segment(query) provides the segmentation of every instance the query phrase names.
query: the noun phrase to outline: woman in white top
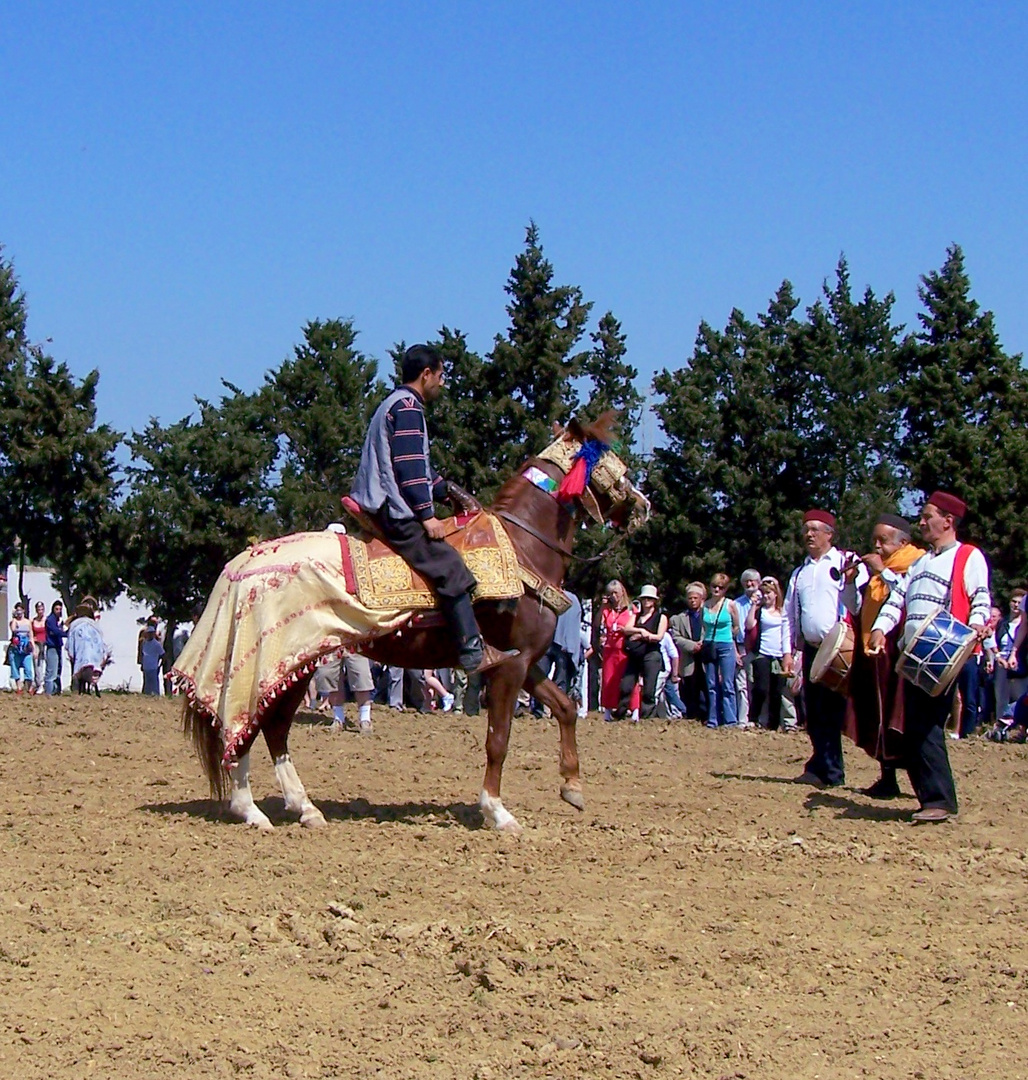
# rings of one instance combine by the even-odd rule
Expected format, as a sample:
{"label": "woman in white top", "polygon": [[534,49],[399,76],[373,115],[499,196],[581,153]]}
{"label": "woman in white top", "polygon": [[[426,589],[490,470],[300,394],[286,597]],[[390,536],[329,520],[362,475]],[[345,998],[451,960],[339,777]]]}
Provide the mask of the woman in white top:
{"label": "woman in white top", "polygon": [[786,679],[791,676],[792,653],[789,623],[784,611],[783,593],[780,584],[775,578],[769,576],[762,578],[761,589],[754,595],[746,622],[746,628],[751,638],[756,635],[752,650],[754,654],[749,712],[749,723],[757,724],[766,700],[768,706],[768,730],[779,730],[781,723],[782,692]]}

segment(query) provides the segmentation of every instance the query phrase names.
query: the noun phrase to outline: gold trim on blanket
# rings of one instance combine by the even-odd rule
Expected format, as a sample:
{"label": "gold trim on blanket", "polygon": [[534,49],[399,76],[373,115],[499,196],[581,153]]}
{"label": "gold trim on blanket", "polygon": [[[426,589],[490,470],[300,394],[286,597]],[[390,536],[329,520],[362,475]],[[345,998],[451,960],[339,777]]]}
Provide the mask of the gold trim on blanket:
{"label": "gold trim on blanket", "polygon": [[[400,555],[392,554],[372,559],[368,558],[368,545],[351,537],[349,545],[358,594],[362,603],[371,610],[395,610],[399,608],[414,610],[434,609],[438,604],[435,595],[421,576],[416,574]],[[515,599],[523,595],[524,590],[514,547],[500,521],[491,514],[483,514],[492,527],[496,544],[460,550],[461,555],[478,584],[472,596],[476,600]]]}

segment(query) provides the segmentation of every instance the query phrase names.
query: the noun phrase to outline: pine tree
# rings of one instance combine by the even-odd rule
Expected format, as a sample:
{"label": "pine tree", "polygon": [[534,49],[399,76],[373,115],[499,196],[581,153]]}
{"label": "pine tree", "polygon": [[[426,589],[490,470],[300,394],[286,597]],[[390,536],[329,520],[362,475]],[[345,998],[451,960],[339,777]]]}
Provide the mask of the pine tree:
{"label": "pine tree", "polygon": [[376,376],[376,363],[354,347],[357,334],[351,322],[335,319],[309,322],[304,329],[304,341],[278,369],[269,373],[260,392],[248,401],[240,399],[238,409],[253,405],[255,427],[280,442],[281,454],[277,461],[278,481],[272,496],[282,532],[323,529],[329,522],[340,519],[340,497],[348,493],[359,464],[361,449],[371,415],[386,394],[385,386]]}
{"label": "pine tree", "polygon": [[268,484],[276,446],[254,422],[253,402],[232,387],[217,406],[198,398],[199,420],[188,417],[164,427],[153,418],[142,432],[134,432],[128,440],[134,461],[127,469],[130,491],[123,507],[129,562],[126,584],[131,595],[152,605],[156,613],[168,620],[170,635],[178,623],[188,620],[202,607],[224,564],[250,544],[277,531]]}
{"label": "pine tree", "polygon": [[97,425],[95,400],[99,374],[95,370],[79,381],[64,363],[59,364],[27,339],[27,305],[11,264],[0,257],[0,481],[7,510],[0,522],[0,552],[9,556],[17,546],[20,568],[29,560],[44,561],[53,568],[53,583],[68,601],[85,590],[110,600],[120,589],[117,567],[119,540],[114,504],[118,493],[115,452],[122,436],[107,425]]}
{"label": "pine tree", "polygon": [[968,517],[962,533],[982,546],[1002,582],[1024,575],[1028,560],[1028,523],[1018,497],[1021,482],[1028,471],[1028,435],[1024,423],[1028,412],[1028,381],[1019,356],[1006,355],[998,338],[992,313],[981,309],[972,296],[961,247],[952,244],[941,269],[923,276],[919,293],[924,309],[919,315],[920,331],[906,339],[898,355],[902,410],[900,458],[908,471],[911,500],[919,506],[936,487],[953,491],[968,503]]}
{"label": "pine tree", "polygon": [[426,410],[433,464],[439,473],[486,502],[506,476],[497,476],[492,456],[494,450],[492,406],[486,388],[485,363],[479,355],[468,348],[464,333],[442,326],[438,340],[431,343],[440,351],[446,366],[446,385],[443,395]]}
{"label": "pine tree", "polygon": [[505,336],[497,335],[485,369],[485,387],[491,406],[489,465],[499,481],[551,439],[553,422],[566,423],[579,407],[574,382],[581,372],[586,355],[574,351],[585,331],[591,307],[577,287],[553,285],[553,266],[545,257],[534,222],[527,227],[525,246],[509,276],[506,291],[511,298],[506,310],[511,321]]}
{"label": "pine tree", "polygon": [[807,310],[807,321],[797,327],[794,345],[805,376],[819,390],[811,404],[810,421],[802,431],[803,445],[800,457],[809,475],[821,480],[810,493],[811,501],[836,513],[839,520],[838,542],[864,550],[876,515],[884,509],[894,509],[901,492],[901,469],[898,462],[898,409],[895,353],[899,329],[890,322],[894,299],[890,292],[880,301],[869,287],[859,301],[853,300],[848,265],[843,257],[837,265],[835,287],[823,286],[823,296]]}
{"label": "pine tree", "polygon": [[8,502],[22,535],[24,551],[34,559],[45,558],[53,568],[54,587],[70,601],[87,591],[102,600],[112,600],[120,591],[120,536],[115,506],[118,493],[116,450],[123,436],[108,425],[97,425],[95,397],[100,374],[96,369],[78,381],[67,367],[33,347],[22,387],[16,425],[8,434],[7,453],[11,467],[5,480]]}

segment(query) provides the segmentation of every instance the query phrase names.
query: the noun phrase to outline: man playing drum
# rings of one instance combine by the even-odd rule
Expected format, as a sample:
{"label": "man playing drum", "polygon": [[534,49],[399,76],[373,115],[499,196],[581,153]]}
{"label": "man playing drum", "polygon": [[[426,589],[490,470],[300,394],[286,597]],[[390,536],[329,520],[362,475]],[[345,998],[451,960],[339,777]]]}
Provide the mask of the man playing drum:
{"label": "man playing drum", "polygon": [[[988,568],[983,553],[974,546],[958,542],[955,531],[966,512],[966,504],[952,494],[938,490],[932,494],[920,514],[919,529],[930,550],[911,565],[908,577],[891,582],[891,591],[876,620],[869,639],[869,651],[884,649],[886,635],[902,623],[904,647],[908,647],[940,607],[955,619],[971,627],[979,641],[984,638],[991,605],[988,584]],[[957,797],[947,751],[944,726],[951,709],[954,690],[952,681],[943,693],[932,696],[913,682],[903,681],[904,720],[902,757],[921,807],[911,818],[916,823],[938,823],[957,813]]]}
{"label": "man playing drum", "polygon": [[[792,573],[786,594],[785,603],[793,650],[793,671],[802,668],[802,690],[808,732],[813,752],[797,782],[817,787],[840,786],[845,779],[841,737],[846,700],[841,694],[811,680],[810,672],[819,647],[826,636],[839,621],[843,611],[841,594],[844,572],[851,566],[851,559],[834,547],[835,517],[826,511],[815,509],[807,512],[803,519],[803,541],[808,553],[804,563]],[[866,579],[866,570],[857,564],[855,578],[858,588]]]}
{"label": "man playing drum", "polygon": [[892,799],[900,794],[896,776],[896,761],[902,755],[903,693],[895,667],[898,651],[898,628],[887,635],[885,649],[869,652],[872,629],[895,581],[906,575],[912,564],[926,552],[911,542],[911,525],[901,517],[887,513],[879,516],[872,531],[871,542],[872,551],[861,560],[871,575],[865,588],[858,593],[853,583],[857,568],[847,571],[847,587],[844,591],[844,601],[850,610],[859,610],[859,633],[855,645],[844,731],[853,742],[880,762],[881,777],[862,793],[875,798]]}

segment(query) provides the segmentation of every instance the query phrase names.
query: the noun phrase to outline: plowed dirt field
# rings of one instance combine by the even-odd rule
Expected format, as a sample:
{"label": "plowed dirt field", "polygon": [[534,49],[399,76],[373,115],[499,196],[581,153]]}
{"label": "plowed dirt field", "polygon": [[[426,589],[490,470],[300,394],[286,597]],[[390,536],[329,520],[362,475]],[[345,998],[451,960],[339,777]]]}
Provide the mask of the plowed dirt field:
{"label": "plowed dirt field", "polygon": [[311,832],[286,819],[263,743],[254,749],[254,791],[277,828],[270,836],[227,822],[207,800],[205,783],[180,733],[175,703],[131,697],[25,699],[5,694],[0,705],[0,1076],[17,1078],[378,1077],[393,1078],[636,1077],[787,1078],[1000,1078],[1028,1076],[1025,812],[1026,749],[973,742],[950,745],[963,810],[957,822],[911,827],[912,797],[877,805],[855,792],[878,775],[874,764],[847,745],[848,788],[819,793],[784,782],[801,771],[808,747],[804,735],[707,731],[685,722],[606,725],[593,716],[578,725],[588,809],[582,814],[559,801],[554,724],[519,718],[505,775],[504,800],[526,828],[518,841],[481,829],[474,805],[482,774],[484,719],[375,712],[375,736],[334,734],[309,715],[292,733],[293,760],[329,827]]}

